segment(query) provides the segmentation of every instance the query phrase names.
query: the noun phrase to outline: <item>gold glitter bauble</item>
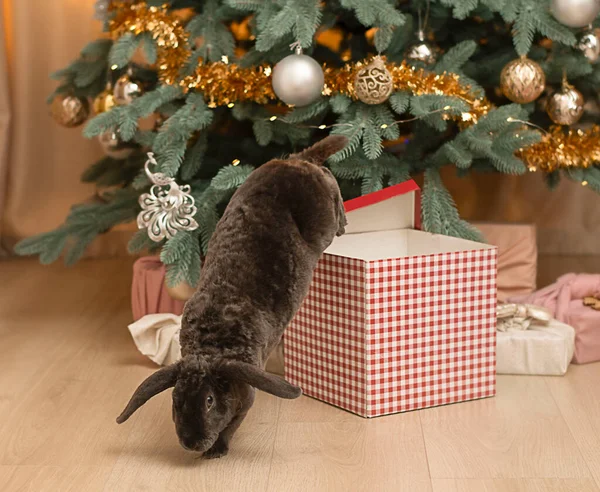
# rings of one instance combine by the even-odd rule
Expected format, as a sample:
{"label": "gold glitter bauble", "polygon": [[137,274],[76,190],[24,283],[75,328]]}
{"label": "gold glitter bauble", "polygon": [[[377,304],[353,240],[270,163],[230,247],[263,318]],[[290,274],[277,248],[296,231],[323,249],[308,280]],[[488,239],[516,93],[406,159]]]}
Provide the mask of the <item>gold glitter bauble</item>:
{"label": "gold glitter bauble", "polygon": [[80,125],[89,117],[89,104],[87,99],[78,97],[72,95],[58,94],[54,98],[51,104],[50,111],[54,120],[63,126],[68,128],[72,128]]}
{"label": "gold glitter bauble", "polygon": [[508,63],[502,70],[500,83],[503,93],[507,98],[516,103],[523,104],[530,103],[539,97],[545,88],[545,74],[539,64],[525,57],[521,57]]}
{"label": "gold glitter bauble", "polygon": [[100,143],[105,154],[110,157],[117,160],[123,160],[130,156],[134,152],[134,147],[122,141],[118,130],[110,130],[110,129],[98,136],[98,140]]}
{"label": "gold glitter bauble", "polygon": [[134,98],[142,94],[142,89],[139,84],[131,80],[129,75],[125,74],[119,78],[115,84],[113,91],[114,98],[114,102],[119,105],[127,105],[131,103]]}
{"label": "gold glitter bauble", "polygon": [[111,110],[116,104],[113,93],[111,89],[106,89],[95,98],[93,102],[93,109],[96,114],[100,114]]}
{"label": "gold glitter bauble", "polygon": [[393,78],[380,57],[376,57],[373,61],[357,72],[354,82],[354,91],[359,100],[367,104],[379,104],[385,102],[391,95],[393,88]]}
{"label": "gold glitter bauble", "polygon": [[572,86],[565,82],[560,90],[556,92],[549,97],[546,110],[553,122],[562,125],[571,125],[579,121],[584,111],[584,106],[585,102],[582,94]]}

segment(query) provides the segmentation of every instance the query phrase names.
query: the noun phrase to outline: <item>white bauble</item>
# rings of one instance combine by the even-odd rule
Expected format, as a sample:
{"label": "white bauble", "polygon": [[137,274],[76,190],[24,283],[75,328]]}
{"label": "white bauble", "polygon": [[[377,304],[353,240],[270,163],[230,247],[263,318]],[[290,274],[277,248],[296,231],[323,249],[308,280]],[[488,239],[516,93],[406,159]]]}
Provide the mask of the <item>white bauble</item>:
{"label": "white bauble", "polygon": [[274,66],[272,73],[272,86],[277,97],[287,104],[297,106],[305,106],[315,101],[320,95],[323,89],[324,83],[324,74],[320,65],[312,58],[303,54],[292,54],[283,59]]}
{"label": "white bauble", "polygon": [[553,15],[558,21],[566,26],[574,28],[584,27],[592,23],[596,17],[600,12],[600,0],[551,0],[551,11]]}

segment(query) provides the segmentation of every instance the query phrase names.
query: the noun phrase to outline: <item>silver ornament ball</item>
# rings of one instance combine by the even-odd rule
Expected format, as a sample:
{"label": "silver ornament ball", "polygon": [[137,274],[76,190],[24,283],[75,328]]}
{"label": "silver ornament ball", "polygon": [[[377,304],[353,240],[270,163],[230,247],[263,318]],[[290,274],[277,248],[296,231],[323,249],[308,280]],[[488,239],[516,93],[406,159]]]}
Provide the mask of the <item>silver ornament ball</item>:
{"label": "silver ornament ball", "polygon": [[99,141],[105,154],[113,159],[122,160],[130,156],[133,152],[134,148],[126,145],[120,137],[118,131],[113,130],[109,130],[97,136]]}
{"label": "silver ornament ball", "polygon": [[584,27],[592,23],[593,21],[600,12],[600,0],[551,0],[551,10],[552,14],[558,21],[566,26],[574,28]]}
{"label": "silver ornament ball", "polygon": [[577,47],[591,63],[596,63],[600,56],[600,40],[598,37],[598,29],[592,30],[588,29],[580,36],[578,42]]}
{"label": "silver ornament ball", "polygon": [[315,101],[320,95],[324,86],[324,74],[320,65],[312,58],[306,55],[297,53],[287,56],[275,65],[272,72],[272,86],[277,97],[287,104],[297,106],[305,106]]}
{"label": "silver ornament ball", "polygon": [[417,41],[409,46],[406,52],[406,58],[414,62],[419,62],[429,65],[436,63],[439,52],[439,48],[435,45],[426,40],[425,33],[422,31],[417,31]]}

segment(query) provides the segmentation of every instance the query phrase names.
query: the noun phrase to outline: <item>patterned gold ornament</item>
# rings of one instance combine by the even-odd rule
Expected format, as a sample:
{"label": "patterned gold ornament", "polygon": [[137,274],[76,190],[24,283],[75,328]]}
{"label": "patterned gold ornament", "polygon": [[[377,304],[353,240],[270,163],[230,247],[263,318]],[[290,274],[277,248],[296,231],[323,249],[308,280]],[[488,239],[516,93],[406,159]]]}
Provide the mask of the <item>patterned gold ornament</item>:
{"label": "patterned gold ornament", "polygon": [[142,89],[140,85],[132,80],[128,74],[125,74],[118,79],[113,90],[114,102],[119,105],[127,105],[131,103],[134,98],[142,94]]}
{"label": "patterned gold ornament", "polygon": [[78,97],[73,95],[57,94],[52,101],[50,109],[51,114],[55,121],[65,127],[70,128],[76,127],[82,124],[89,117],[89,103],[87,99]]}
{"label": "patterned gold ornament", "polygon": [[112,90],[108,86],[106,90],[105,90],[96,97],[93,102],[93,109],[96,114],[100,114],[111,110],[116,104]]}
{"label": "patterned gold ornament", "polygon": [[560,90],[551,95],[548,100],[547,108],[547,112],[550,117],[556,124],[563,125],[571,125],[579,121],[584,111],[584,106],[585,102],[583,96],[579,91],[569,84],[565,80]]}
{"label": "patterned gold ornament", "polygon": [[377,56],[373,61],[363,68],[358,71],[354,83],[354,91],[359,100],[367,104],[375,105],[385,102],[391,95],[393,88],[393,80],[391,75],[381,57]]}
{"label": "patterned gold ornament", "polygon": [[501,88],[505,96],[515,103],[524,104],[532,102],[541,95],[545,87],[545,75],[540,65],[524,56],[508,63],[503,69],[501,73]]}

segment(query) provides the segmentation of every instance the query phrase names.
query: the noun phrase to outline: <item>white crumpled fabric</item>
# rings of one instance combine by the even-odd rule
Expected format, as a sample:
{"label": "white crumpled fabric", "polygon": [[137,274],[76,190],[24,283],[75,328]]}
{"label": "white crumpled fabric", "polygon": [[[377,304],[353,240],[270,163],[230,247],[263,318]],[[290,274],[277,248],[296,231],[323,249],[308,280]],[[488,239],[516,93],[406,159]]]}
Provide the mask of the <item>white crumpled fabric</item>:
{"label": "white crumpled fabric", "polygon": [[181,356],[179,337],[179,333],[181,325],[181,316],[161,313],[162,314],[152,314],[146,315],[128,326],[130,332],[135,344],[140,352],[159,365],[168,365],[178,360]]}
{"label": "white crumpled fabric", "polygon": [[499,304],[498,309],[497,344],[496,357],[498,374],[558,375],[564,375],[567,370],[573,356],[574,349],[575,331],[573,327],[553,319],[549,311],[538,306],[519,304]]}
{"label": "white crumpled fabric", "polygon": [[[179,336],[181,325],[181,315],[168,314],[152,314],[146,315],[128,326],[134,342],[140,352],[159,365],[168,365],[180,359],[181,355]],[[266,371],[278,374],[283,374],[283,345],[281,342],[271,355],[266,365]]]}

